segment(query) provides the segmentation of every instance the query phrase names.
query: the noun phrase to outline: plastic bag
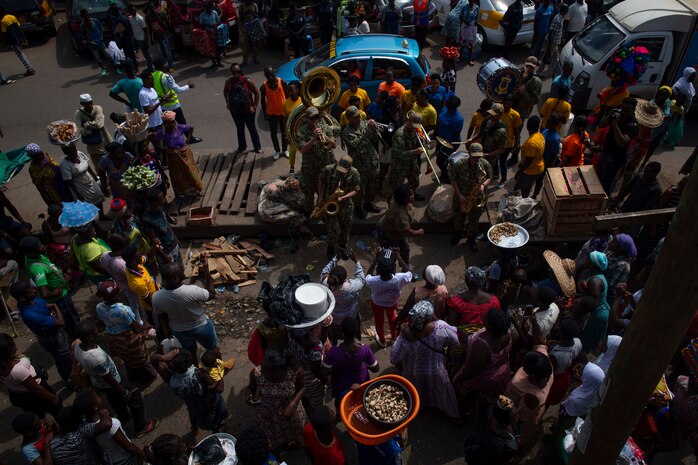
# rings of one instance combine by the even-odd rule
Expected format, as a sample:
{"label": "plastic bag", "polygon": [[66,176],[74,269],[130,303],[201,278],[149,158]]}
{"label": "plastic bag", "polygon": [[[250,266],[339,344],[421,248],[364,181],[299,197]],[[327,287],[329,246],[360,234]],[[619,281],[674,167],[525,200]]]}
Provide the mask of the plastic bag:
{"label": "plastic bag", "polygon": [[258,295],[258,300],[262,306],[278,323],[288,325],[298,324],[302,321],[303,315],[301,308],[296,304],[294,294],[296,289],[301,285],[311,282],[310,277],[307,273],[302,275],[294,275],[282,276],[278,284],[274,287],[268,282],[264,281]]}
{"label": "plastic bag", "polygon": [[203,465],[218,465],[226,458],[226,454],[219,439],[215,436],[210,436],[205,439],[193,450],[196,458],[196,463]]}

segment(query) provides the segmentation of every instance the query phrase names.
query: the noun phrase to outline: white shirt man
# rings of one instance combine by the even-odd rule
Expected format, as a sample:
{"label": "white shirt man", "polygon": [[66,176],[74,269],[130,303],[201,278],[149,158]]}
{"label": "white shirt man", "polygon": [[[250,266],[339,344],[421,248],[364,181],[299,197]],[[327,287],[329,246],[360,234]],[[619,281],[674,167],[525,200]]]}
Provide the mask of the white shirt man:
{"label": "white shirt man", "polygon": [[154,105],[158,105],[156,109],[148,116],[148,128],[151,129],[157,128],[163,124],[162,119],[162,110],[159,104],[159,98],[155,89],[143,86],[139,93],[139,100],[143,108],[150,107]]}
{"label": "white shirt man", "polygon": [[588,8],[584,0],[578,0],[570,6],[567,17],[568,19],[568,32],[571,36],[579,32],[585,25],[588,13]]}

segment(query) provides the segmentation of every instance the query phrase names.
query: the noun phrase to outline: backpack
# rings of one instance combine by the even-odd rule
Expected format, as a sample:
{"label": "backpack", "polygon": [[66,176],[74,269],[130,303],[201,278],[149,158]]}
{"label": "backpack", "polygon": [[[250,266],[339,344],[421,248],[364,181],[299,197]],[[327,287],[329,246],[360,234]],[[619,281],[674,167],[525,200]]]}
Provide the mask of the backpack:
{"label": "backpack", "polygon": [[251,104],[250,93],[246,85],[247,78],[243,78],[241,82],[237,84],[231,83],[228,94],[228,103],[230,111],[235,114],[247,113]]}

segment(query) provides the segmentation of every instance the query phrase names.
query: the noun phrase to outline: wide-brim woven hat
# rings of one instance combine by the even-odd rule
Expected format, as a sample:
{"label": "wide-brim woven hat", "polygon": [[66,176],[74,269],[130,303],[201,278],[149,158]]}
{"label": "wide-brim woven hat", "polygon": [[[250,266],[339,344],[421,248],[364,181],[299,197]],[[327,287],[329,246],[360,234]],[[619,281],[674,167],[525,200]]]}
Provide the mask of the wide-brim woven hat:
{"label": "wide-brim woven hat", "polygon": [[650,128],[656,128],[662,125],[664,121],[664,114],[660,108],[655,103],[645,100],[639,100],[635,109],[635,118],[640,125]]}
{"label": "wide-brim woven hat", "polygon": [[552,270],[556,280],[558,283],[563,293],[567,297],[572,297],[576,290],[576,285],[574,277],[575,271],[575,264],[574,260],[565,258],[564,259],[554,252],[550,250],[545,250],[543,253],[544,258]]}

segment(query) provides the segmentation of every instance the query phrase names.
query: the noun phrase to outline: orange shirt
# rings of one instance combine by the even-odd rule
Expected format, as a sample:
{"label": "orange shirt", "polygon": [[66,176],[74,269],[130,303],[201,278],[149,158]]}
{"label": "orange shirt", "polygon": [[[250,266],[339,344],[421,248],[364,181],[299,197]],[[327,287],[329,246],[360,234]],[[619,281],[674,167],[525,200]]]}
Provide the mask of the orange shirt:
{"label": "orange shirt", "polygon": [[389,93],[389,96],[395,96],[399,98],[405,90],[404,86],[400,83],[396,81],[391,85],[384,81],[379,84],[378,93],[385,90]]}
{"label": "orange shirt", "polygon": [[[575,133],[568,136],[563,140],[561,154],[562,166],[580,166],[584,165],[584,154],[586,147],[579,135],[580,134]],[[585,131],[584,135],[585,139],[589,139],[589,133]]]}
{"label": "orange shirt", "polygon": [[267,102],[266,106],[267,114],[280,116],[283,115],[282,107],[286,98],[281,79],[277,77],[277,85],[276,89],[271,89],[266,79],[263,85]]}

